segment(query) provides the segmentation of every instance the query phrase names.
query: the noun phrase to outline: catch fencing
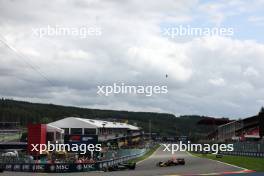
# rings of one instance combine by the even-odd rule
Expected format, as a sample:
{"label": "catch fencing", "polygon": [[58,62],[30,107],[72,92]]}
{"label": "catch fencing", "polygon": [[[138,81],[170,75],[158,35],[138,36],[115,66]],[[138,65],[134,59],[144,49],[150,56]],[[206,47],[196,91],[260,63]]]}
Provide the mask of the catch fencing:
{"label": "catch fencing", "polygon": [[234,146],[234,151],[230,152],[220,152],[221,154],[226,155],[244,156],[253,157],[264,157],[264,142],[237,142],[233,144]]}

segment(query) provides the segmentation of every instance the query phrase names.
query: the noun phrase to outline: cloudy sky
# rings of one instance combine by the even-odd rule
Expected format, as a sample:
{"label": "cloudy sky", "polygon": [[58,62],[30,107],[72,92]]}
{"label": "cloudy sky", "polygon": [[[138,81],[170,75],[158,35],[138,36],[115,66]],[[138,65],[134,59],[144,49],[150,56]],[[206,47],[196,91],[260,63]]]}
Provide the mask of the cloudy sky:
{"label": "cloudy sky", "polygon": [[[176,115],[187,114],[193,114],[235,118],[244,117],[256,114],[264,103],[264,83],[263,79],[264,69],[264,38],[263,34],[264,20],[263,10],[264,6],[264,0],[229,0],[209,1],[187,0],[161,0],[157,1],[149,0],[125,0],[121,1],[109,0],[55,0],[51,1],[29,0],[0,0],[0,96],[14,99],[94,108],[141,111],[169,112]],[[103,96],[97,94],[97,85],[111,85],[115,83],[124,83],[128,85],[168,85],[168,94],[157,94],[150,97],[132,94]],[[165,29],[187,25],[194,28],[233,28],[233,36],[179,36],[175,38],[164,35]],[[51,28],[90,29],[99,31],[100,35],[91,35],[84,37],[75,34],[65,35],[46,35],[41,37],[36,33],[41,29],[46,29]],[[168,78],[164,77],[168,73]]]}

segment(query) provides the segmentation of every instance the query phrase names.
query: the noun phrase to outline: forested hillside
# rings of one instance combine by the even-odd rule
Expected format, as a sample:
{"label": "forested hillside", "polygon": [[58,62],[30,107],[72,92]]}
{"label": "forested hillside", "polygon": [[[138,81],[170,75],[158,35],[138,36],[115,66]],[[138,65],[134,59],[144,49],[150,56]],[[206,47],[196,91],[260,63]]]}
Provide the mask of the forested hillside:
{"label": "forested hillside", "polygon": [[136,124],[141,127],[148,133],[149,127],[149,122],[151,119],[152,132],[156,132],[165,135],[195,135],[203,133],[211,130],[212,129],[204,126],[197,125],[196,123],[204,117],[198,116],[183,116],[177,117],[172,114],[163,113],[141,112],[118,111],[110,110],[88,109],[87,108],[71,107],[50,104],[46,104],[32,103],[12,100],[4,99],[0,99],[0,121],[18,121],[22,126],[26,126],[29,123],[46,123],[50,122],[67,117],[71,116],[78,117],[95,119],[114,120],[122,122],[128,121],[128,123],[132,124]]}

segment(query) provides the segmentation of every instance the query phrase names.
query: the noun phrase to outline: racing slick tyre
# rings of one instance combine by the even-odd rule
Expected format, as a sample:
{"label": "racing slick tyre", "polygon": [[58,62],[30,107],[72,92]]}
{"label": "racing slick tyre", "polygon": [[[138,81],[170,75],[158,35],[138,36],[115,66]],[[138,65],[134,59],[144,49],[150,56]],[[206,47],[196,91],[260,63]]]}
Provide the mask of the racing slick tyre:
{"label": "racing slick tyre", "polygon": [[103,167],[103,169],[102,169],[104,172],[108,172],[108,168],[107,167]]}
{"label": "racing slick tyre", "polygon": [[128,170],[135,170],[136,166],[136,163],[131,163],[133,164],[130,164],[128,168],[130,169]]}
{"label": "racing slick tyre", "polygon": [[161,167],[162,162],[161,161],[156,164],[157,167]]}

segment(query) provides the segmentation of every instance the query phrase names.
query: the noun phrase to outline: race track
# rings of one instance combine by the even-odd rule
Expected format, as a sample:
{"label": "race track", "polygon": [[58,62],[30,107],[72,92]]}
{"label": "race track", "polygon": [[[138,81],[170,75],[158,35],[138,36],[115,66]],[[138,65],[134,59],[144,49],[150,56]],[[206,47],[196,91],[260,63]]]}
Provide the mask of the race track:
{"label": "race track", "polygon": [[225,164],[215,161],[200,158],[192,156],[185,152],[177,152],[175,157],[181,157],[185,158],[186,165],[182,166],[177,166],[165,167],[161,168],[156,166],[157,161],[164,161],[171,158],[173,156],[168,152],[164,152],[161,146],[152,156],[138,164],[136,170],[132,171],[132,170],[125,171],[105,172],[100,172],[78,173],[74,173],[52,174],[47,174],[43,173],[39,174],[33,173],[28,173],[4,172],[3,176],[4,175],[8,176],[13,175],[60,175],[66,176],[74,175],[79,176],[77,175],[102,176],[144,176],[165,175],[191,175],[202,174],[219,173],[228,172],[241,171],[244,169]]}
{"label": "race track", "polygon": [[[114,175],[119,176],[131,175],[136,176],[142,176],[165,175],[189,175],[200,174],[217,173],[230,172],[239,171],[243,170],[243,169],[214,161],[206,159],[204,159],[192,156],[185,152],[178,152],[176,153],[176,157],[181,157],[185,158],[186,163],[187,164],[183,166],[181,165],[178,166],[164,167],[161,168],[156,166],[157,161],[164,161],[169,159],[172,157],[171,153],[163,151],[163,147],[160,147],[151,157],[146,160],[145,160],[138,164],[136,170],[134,171],[120,171],[113,173],[103,173],[98,174],[99,175],[110,176]],[[96,173],[95,176],[97,176],[97,175]]]}

